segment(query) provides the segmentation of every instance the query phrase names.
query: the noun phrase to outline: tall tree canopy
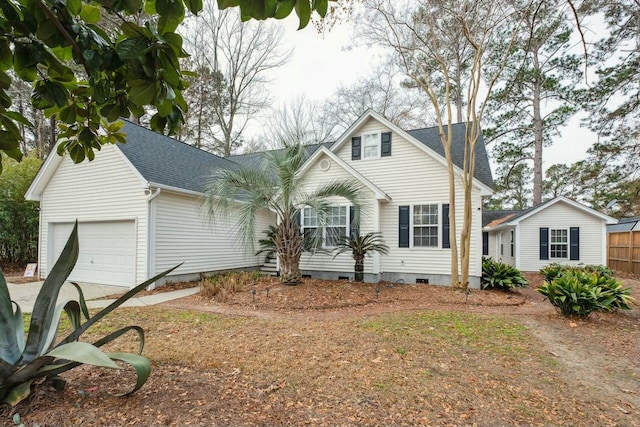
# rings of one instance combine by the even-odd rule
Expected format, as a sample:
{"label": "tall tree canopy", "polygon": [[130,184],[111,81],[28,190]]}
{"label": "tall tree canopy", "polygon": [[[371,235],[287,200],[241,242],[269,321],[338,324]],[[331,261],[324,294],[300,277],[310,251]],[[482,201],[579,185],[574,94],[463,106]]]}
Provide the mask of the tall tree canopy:
{"label": "tall tree canopy", "polygon": [[32,105],[49,116],[54,115],[64,124],[58,137],[63,141],[58,150],[69,152],[75,162],[94,158],[94,151],[103,144],[124,139],[120,126],[114,123],[120,116],[143,115],[145,105],[153,105],[157,111],[151,120],[151,126],[158,131],[174,131],[180,123],[185,105],[181,92],[187,87],[180,70],[179,58],[187,55],[182,48],[182,37],[175,32],[188,10],[195,14],[202,9],[202,0],[136,0],[122,1],[100,0],[4,0],[0,5],[0,149],[15,159],[21,159],[19,124],[29,123],[22,113],[11,110],[12,101],[7,91],[13,81],[12,70],[16,77],[33,85]]}
{"label": "tall tree canopy", "polygon": [[[559,135],[559,127],[565,124],[575,111],[575,103],[571,101],[573,89],[580,79],[582,67],[580,56],[569,55],[571,30],[568,6],[563,7],[547,0],[538,0],[521,15],[522,23],[513,55],[509,57],[499,88],[488,102],[492,127],[486,128],[486,135],[493,148],[493,154],[500,167],[500,180],[508,180],[517,177],[510,172],[519,162],[531,165],[533,172],[533,205],[541,204],[543,192],[543,148],[552,144],[552,138]],[[510,188],[516,183],[504,182]]]}

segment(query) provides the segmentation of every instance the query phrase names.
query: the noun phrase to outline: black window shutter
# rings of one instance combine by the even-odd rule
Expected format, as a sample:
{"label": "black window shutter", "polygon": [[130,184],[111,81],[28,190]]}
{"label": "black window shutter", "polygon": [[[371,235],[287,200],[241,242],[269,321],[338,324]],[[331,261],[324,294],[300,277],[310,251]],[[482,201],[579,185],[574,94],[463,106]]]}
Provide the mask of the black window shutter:
{"label": "black window shutter", "polygon": [[579,227],[570,227],[570,234],[569,238],[570,244],[570,260],[580,260],[579,235]]}
{"label": "black window shutter", "polygon": [[353,137],[352,140],[352,160],[360,160],[361,158],[361,137]]}
{"label": "black window shutter", "polygon": [[359,234],[359,221],[354,221],[355,217],[355,210],[353,206],[350,206],[349,208],[350,228],[350,232],[352,237],[358,236]]}
{"label": "black window shutter", "polygon": [[449,204],[442,204],[442,248],[450,248],[450,231],[449,208]]}
{"label": "black window shutter", "polygon": [[392,136],[391,132],[386,132],[388,133],[382,133],[381,136],[381,157],[390,156],[391,156],[391,146]]}
{"label": "black window shutter", "polygon": [[301,210],[299,210],[295,213],[294,218],[294,223],[300,227],[301,223]]}
{"label": "black window shutter", "polygon": [[410,215],[409,206],[399,206],[399,247],[409,247],[409,225]]}
{"label": "black window shutter", "polygon": [[540,228],[540,259],[543,260],[548,260],[549,258],[549,229],[547,228]]}
{"label": "black window shutter", "polygon": [[489,233],[487,232],[482,232],[482,255],[484,256],[488,256],[489,248]]}

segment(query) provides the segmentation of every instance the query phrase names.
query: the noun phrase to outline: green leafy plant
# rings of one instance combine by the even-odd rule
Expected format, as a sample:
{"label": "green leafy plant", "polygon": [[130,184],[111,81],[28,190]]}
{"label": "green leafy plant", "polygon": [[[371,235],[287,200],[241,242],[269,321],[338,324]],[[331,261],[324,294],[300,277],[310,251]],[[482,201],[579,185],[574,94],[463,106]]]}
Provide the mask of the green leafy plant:
{"label": "green leafy plant", "polygon": [[220,302],[226,302],[230,294],[240,292],[244,290],[248,287],[256,284],[260,277],[260,273],[256,270],[251,272],[229,272],[205,278],[201,283],[202,294],[208,298],[214,298]]}
{"label": "green leafy plant", "polygon": [[[74,267],[78,257],[79,249],[77,227],[77,221],[61,254],[44,283],[35,301],[26,339],[22,312],[20,306],[11,300],[4,276],[0,273],[0,399],[14,406],[29,395],[32,383],[42,381],[51,381],[56,388],[64,387],[64,380],[58,375],[83,364],[87,364],[115,369],[121,369],[114,361],[120,361],[133,366],[137,376],[137,381],[134,387],[127,395],[137,391],[148,379],[151,369],[150,362],[141,355],[144,345],[144,331],[139,326],[126,326],[92,343],[77,341],[87,329],[110,313],[138,292],[179,266],[170,269],[133,288],[95,315],[90,316],[82,290],[77,284],[73,283],[78,292],[78,301],[73,299],[57,302],[60,290]],[[98,348],[131,331],[138,335],[140,342],[138,354],[122,353],[104,353]],[[54,344],[62,312],[66,312],[73,330],[68,336]]]}
{"label": "green leafy plant", "polygon": [[276,242],[276,227],[272,225],[269,225],[267,230],[263,233],[267,236],[263,239],[260,239],[258,242],[260,249],[254,254],[257,256],[264,253],[267,259],[272,258],[277,251]]}
{"label": "green leafy plant", "polygon": [[551,263],[539,271],[544,277],[546,282],[550,283],[551,282],[565,272],[570,271],[580,271],[590,273],[596,273],[600,276],[610,278],[614,277],[614,271],[603,265],[582,265],[574,266],[564,265],[557,263]]}
{"label": "green leafy plant", "polygon": [[491,258],[484,257],[482,261],[482,272],[481,285],[482,289],[497,289],[507,291],[512,291],[516,288],[528,287],[528,282],[517,268],[502,262],[496,261]]}
{"label": "green leafy plant", "polygon": [[612,311],[618,309],[629,309],[634,300],[630,295],[630,288],[622,288],[622,284],[614,278],[594,272],[588,272],[576,270],[567,270],[551,281],[538,288],[539,292],[546,296],[549,300],[564,316],[587,317],[594,311]]}
{"label": "green leafy plant", "polygon": [[355,275],[354,280],[361,283],[364,279],[364,259],[366,255],[375,252],[385,255],[388,255],[388,246],[385,244],[381,233],[377,232],[370,232],[363,236],[358,233],[348,236],[341,236],[334,250],[335,252],[334,259],[340,254],[347,252],[351,252],[352,256],[355,261],[354,270]]}

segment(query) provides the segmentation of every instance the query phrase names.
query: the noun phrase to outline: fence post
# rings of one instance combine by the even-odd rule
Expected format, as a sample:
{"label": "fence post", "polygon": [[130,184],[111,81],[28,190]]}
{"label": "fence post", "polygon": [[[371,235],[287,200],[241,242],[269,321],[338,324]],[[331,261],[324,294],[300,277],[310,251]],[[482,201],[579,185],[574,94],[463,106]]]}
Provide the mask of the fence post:
{"label": "fence post", "polygon": [[630,233],[629,238],[629,244],[628,263],[628,267],[627,271],[630,273],[634,272],[633,271],[633,258],[634,238],[634,233],[632,229],[628,232]]}

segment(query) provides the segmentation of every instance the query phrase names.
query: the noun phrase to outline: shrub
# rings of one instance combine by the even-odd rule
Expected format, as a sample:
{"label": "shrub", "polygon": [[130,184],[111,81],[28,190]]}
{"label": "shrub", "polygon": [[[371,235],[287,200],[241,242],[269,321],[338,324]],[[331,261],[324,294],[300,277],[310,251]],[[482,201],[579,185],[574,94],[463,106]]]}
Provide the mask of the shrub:
{"label": "shrub", "polygon": [[550,283],[564,272],[571,271],[579,271],[591,273],[596,273],[600,276],[611,278],[614,278],[614,271],[603,265],[570,266],[557,263],[551,263],[539,271],[544,277],[546,282]]}
{"label": "shrub", "polygon": [[528,281],[524,278],[519,270],[512,266],[499,261],[496,261],[490,258],[483,258],[482,263],[482,274],[481,283],[482,289],[497,289],[507,291],[512,291],[516,288],[528,287]]}
{"label": "shrub", "polygon": [[614,278],[595,272],[587,272],[574,269],[564,271],[552,281],[541,286],[538,291],[547,297],[552,304],[565,316],[586,317],[593,311],[610,311],[618,309],[630,309],[630,305],[634,300],[630,295],[630,288],[623,289],[621,283]]}
{"label": "shrub", "polygon": [[252,286],[256,284],[260,277],[260,273],[256,270],[251,272],[229,272],[205,278],[201,283],[201,287],[203,295],[208,298],[214,298],[220,302],[226,302],[230,294],[244,291],[248,286]]}
{"label": "shrub", "polygon": [[[78,292],[78,300],[68,300],[57,303],[59,292],[75,265],[79,252],[76,222],[68,241],[40,290],[35,302],[26,339],[22,312],[18,304],[11,300],[4,276],[0,275],[0,400],[15,405],[28,396],[33,383],[48,380],[57,388],[64,387],[64,380],[57,375],[83,364],[87,364],[116,369],[121,369],[113,360],[127,363],[135,369],[137,381],[133,389],[128,394],[133,393],[143,386],[150,374],[151,368],[150,362],[141,355],[144,344],[144,332],[139,326],[126,326],[96,341],[92,344],[77,340],[88,328],[114,310],[138,292],[176,268],[170,269],[152,278],[130,290],[107,307],[91,317],[87,308],[82,290],[77,284],[73,283]],[[98,348],[113,341],[129,331],[137,332],[140,342],[138,354],[120,353],[104,353]],[[73,330],[67,337],[54,344],[62,312],[66,312]]]}

